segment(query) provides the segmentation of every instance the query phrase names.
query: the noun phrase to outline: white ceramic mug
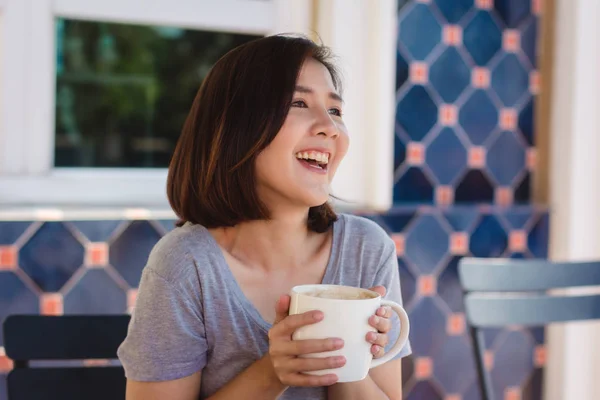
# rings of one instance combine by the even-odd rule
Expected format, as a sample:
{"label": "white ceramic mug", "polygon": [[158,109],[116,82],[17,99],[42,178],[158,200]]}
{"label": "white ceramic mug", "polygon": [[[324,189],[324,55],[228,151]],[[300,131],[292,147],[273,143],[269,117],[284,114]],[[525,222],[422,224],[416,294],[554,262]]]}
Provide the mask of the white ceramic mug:
{"label": "white ceramic mug", "polygon": [[[346,359],[346,364],[339,368],[314,371],[305,373],[315,375],[322,375],[333,373],[338,376],[338,382],[349,382],[362,380],[366,377],[370,369],[385,363],[390,360],[400,352],[407,342],[409,331],[409,321],[405,310],[397,303],[382,299],[378,293],[370,290],[338,285],[318,285],[302,285],[292,288],[291,293],[290,315],[316,310],[323,312],[324,316],[323,320],[297,329],[293,335],[293,340],[340,338],[344,340],[344,347],[338,350],[305,355],[305,357],[326,357],[343,355]],[[368,322],[369,318],[374,315],[380,306],[390,306],[399,317],[401,325],[400,334],[392,348],[380,358],[373,360],[373,356],[370,350],[371,344],[366,340],[366,336],[369,331],[377,331]],[[349,299],[315,297],[314,293],[324,291],[338,293],[342,296],[353,298]],[[366,298],[357,298],[361,295]]]}

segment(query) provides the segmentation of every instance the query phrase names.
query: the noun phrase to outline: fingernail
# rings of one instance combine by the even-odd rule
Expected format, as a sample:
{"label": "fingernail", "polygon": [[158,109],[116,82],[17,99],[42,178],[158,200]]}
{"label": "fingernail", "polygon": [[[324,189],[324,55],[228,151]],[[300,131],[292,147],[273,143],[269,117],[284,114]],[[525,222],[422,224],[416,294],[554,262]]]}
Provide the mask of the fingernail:
{"label": "fingernail", "polygon": [[338,356],[334,358],[334,364],[337,366],[341,366],[345,364],[346,360],[344,356]]}
{"label": "fingernail", "polygon": [[377,339],[377,335],[373,332],[369,332],[368,335],[368,340],[373,341],[375,341]]}
{"label": "fingernail", "polygon": [[376,345],[375,344],[372,348],[372,353],[376,355],[380,350],[380,346]]}
{"label": "fingernail", "polygon": [[379,323],[380,318],[376,316],[374,316],[373,319],[373,323],[377,324],[378,323]]}
{"label": "fingernail", "polygon": [[379,308],[377,314],[380,316],[384,316],[385,314],[385,310],[383,308]]}
{"label": "fingernail", "polygon": [[322,312],[318,311],[313,314],[313,318],[318,321],[322,320],[324,316]]}
{"label": "fingernail", "polygon": [[334,340],[333,338],[333,344],[335,348],[339,348],[343,346],[344,345],[344,341],[343,340],[339,338],[335,338]]}

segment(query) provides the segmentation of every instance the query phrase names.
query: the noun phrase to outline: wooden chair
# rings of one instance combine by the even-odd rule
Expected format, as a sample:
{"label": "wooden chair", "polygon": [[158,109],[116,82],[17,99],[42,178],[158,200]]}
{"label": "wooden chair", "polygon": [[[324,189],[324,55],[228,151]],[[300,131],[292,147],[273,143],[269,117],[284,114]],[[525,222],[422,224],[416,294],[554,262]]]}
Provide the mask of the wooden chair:
{"label": "wooden chair", "polygon": [[50,367],[46,366],[36,367],[30,365],[30,361],[54,361],[104,359],[116,359],[117,349],[126,336],[130,316],[126,315],[76,315],[60,316],[14,315],[8,317],[3,324],[6,355],[14,361],[14,368],[7,377],[8,399],[13,400],[83,400],[114,400],[125,399],[125,385],[126,381],[122,366],[82,366]]}
{"label": "wooden chair", "polygon": [[459,263],[459,278],[465,294],[464,300],[466,314],[474,349],[482,400],[494,400],[491,380],[484,367],[483,356],[485,349],[484,337],[481,328],[504,327],[512,325],[529,327],[536,326],[544,326],[551,323],[600,319],[600,294],[560,294],[547,292],[553,289],[565,289],[586,286],[600,286],[600,262],[552,262],[544,260],[524,260],[463,258]]}

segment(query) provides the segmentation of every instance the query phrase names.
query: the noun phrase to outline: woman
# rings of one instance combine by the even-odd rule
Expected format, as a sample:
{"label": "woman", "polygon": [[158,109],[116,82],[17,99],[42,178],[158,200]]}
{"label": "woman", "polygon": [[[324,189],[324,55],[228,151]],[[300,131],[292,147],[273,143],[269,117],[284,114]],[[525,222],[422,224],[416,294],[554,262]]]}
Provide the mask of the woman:
{"label": "woman", "polygon": [[[182,223],[155,246],[144,270],[128,335],[118,352],[128,378],[127,399],[187,399],[401,399],[401,362],[398,358],[372,370],[367,378],[360,382],[336,383],[336,375],[318,377],[302,373],[344,365],[344,358],[306,359],[298,355],[340,348],[340,340],[293,341],[291,335],[298,327],[316,322],[323,317],[319,311],[288,317],[289,291],[294,285],[322,283],[372,287],[396,302],[401,302],[398,270],[394,244],[383,230],[367,219],[346,215],[337,216],[328,204],[330,183],[350,143],[343,121],[339,79],[327,49],[301,37],[271,36],[239,46],[219,60],[201,85],[170,164],[167,187],[170,203]],[[395,341],[398,327],[389,319],[391,312],[383,308],[369,322],[380,332],[366,335],[375,356],[381,356],[389,335]],[[399,356],[411,353],[408,345]]]}

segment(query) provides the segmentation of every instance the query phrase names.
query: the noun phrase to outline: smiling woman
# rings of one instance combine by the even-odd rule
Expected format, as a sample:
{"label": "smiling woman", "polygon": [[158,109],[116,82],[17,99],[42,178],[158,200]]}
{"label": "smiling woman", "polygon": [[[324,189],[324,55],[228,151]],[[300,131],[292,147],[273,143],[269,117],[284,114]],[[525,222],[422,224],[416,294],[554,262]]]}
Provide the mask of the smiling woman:
{"label": "smiling woman", "polygon": [[[301,284],[330,284],[372,288],[396,303],[402,303],[395,244],[382,228],[365,218],[335,213],[329,203],[330,185],[349,147],[349,138],[342,116],[341,84],[329,50],[303,37],[277,35],[252,41],[230,51],[216,63],[198,90],[169,167],[167,191],[173,209],[180,219],[179,227],[162,238],[151,253],[143,273],[128,335],[118,352],[128,377],[128,400],[168,398],[172,400],[257,398],[264,399],[301,400],[401,399],[401,358],[411,353],[407,344],[397,358],[372,370],[363,381],[338,383],[336,373],[316,376],[303,373],[344,366],[345,357],[306,358],[302,355],[343,348],[342,339],[292,340],[295,329],[328,318],[318,311],[288,316],[291,288]],[[381,357],[390,337],[396,337],[400,327],[382,307],[368,321],[377,332],[364,331],[364,338],[374,357]]]}

